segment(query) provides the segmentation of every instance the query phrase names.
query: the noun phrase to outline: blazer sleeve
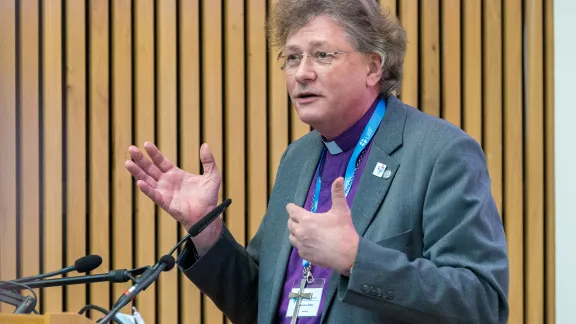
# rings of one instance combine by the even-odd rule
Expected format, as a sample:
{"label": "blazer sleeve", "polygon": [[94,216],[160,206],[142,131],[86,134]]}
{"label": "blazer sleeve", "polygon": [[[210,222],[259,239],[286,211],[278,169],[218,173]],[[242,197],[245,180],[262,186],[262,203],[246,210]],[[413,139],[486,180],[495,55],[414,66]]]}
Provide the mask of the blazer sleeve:
{"label": "blazer sleeve", "polygon": [[349,278],[342,275],[337,292],[340,300],[404,322],[421,323],[506,323],[508,316],[508,301],[509,269],[506,240],[502,222],[491,194],[491,186],[484,155],[479,145],[469,137],[459,137],[446,147],[435,162],[425,195],[422,219],[423,243],[422,250],[423,257],[410,260],[401,248],[393,248],[361,238],[355,262]]}
{"label": "blazer sleeve", "polygon": [[258,310],[258,277],[259,271],[258,262],[260,235],[256,235],[246,249],[236,241],[227,228],[223,226],[222,235],[216,244],[204,255],[197,259],[195,255],[195,249],[191,240],[187,241],[185,248],[178,260],[178,266],[183,272],[204,294],[208,296],[223,313],[230,318],[233,323],[252,323],[256,322]]}

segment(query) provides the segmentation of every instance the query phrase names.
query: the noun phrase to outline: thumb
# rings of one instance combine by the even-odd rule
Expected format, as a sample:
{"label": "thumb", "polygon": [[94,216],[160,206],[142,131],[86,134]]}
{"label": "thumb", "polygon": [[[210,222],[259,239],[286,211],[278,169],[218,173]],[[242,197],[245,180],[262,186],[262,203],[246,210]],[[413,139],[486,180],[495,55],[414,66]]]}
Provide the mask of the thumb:
{"label": "thumb", "polygon": [[200,152],[200,158],[202,165],[205,174],[209,174],[217,172],[217,168],[215,159],[210,148],[208,144],[205,143],[201,145]]}
{"label": "thumb", "polygon": [[342,177],[338,177],[332,184],[332,189],[331,187],[332,195],[332,206],[331,210],[340,211],[345,211],[350,210],[346,200],[346,196],[344,190],[344,180]]}

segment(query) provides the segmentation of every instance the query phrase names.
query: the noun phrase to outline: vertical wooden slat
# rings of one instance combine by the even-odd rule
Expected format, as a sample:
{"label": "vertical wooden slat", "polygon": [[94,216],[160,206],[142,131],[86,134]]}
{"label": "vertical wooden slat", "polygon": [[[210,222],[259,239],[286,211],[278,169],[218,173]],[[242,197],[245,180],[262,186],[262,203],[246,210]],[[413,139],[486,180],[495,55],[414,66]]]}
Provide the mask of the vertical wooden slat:
{"label": "vertical wooden slat", "polygon": [[[164,155],[173,161],[177,159],[177,136],[176,59],[176,4],[174,0],[156,2],[157,18],[157,63],[158,115],[158,134],[159,148]],[[159,322],[164,324],[177,322],[178,310],[178,304],[173,301],[174,296],[178,294],[177,275],[175,271],[163,273],[162,279],[158,282],[159,292]],[[160,210],[159,217],[158,241],[159,246],[158,253],[162,255],[168,252],[177,241],[178,237],[178,224],[165,210]]]}
{"label": "vertical wooden slat", "polygon": [[380,6],[382,8],[382,12],[386,15],[389,14],[391,18],[396,16],[396,0],[379,0]]}
{"label": "vertical wooden slat", "polygon": [[555,266],[556,262],[555,253],[555,172],[554,163],[555,159],[554,122],[554,23],[553,19],[554,15],[554,9],[553,0],[545,0],[544,15],[545,59],[544,94],[545,116],[545,163],[546,167],[545,176],[545,235],[546,239],[545,244],[545,262],[546,266],[545,271],[545,285],[546,289],[545,294],[546,298],[545,305],[546,312],[545,323],[550,324],[555,324],[556,320],[555,303],[556,285]]}
{"label": "vertical wooden slat", "polygon": [[439,0],[428,0],[421,3],[422,11],[421,15],[420,32],[422,38],[420,44],[420,59],[422,64],[420,73],[422,77],[421,83],[422,87],[420,109],[429,114],[436,116],[440,116],[440,53],[439,30],[440,22],[439,7],[440,5]]}
{"label": "vertical wooden slat", "polygon": [[[0,157],[0,261],[0,280],[10,280],[16,278],[17,260],[16,205],[16,193],[17,189],[16,176],[16,134],[17,130],[16,121],[16,41],[16,1],[1,1],[0,6],[0,51],[0,128],[2,132],[0,139],[0,146],[2,150]],[[1,312],[13,311],[14,307],[1,303],[0,308]]]}
{"label": "vertical wooden slat", "polygon": [[[184,0],[179,3],[179,15],[180,43],[179,64],[180,76],[178,93],[180,100],[180,116],[179,120],[180,130],[179,136],[180,140],[179,152],[181,168],[194,174],[200,174],[200,159],[199,155],[200,145],[200,88],[199,57],[200,51],[199,36],[199,0]],[[182,297],[179,304],[182,313],[181,320],[182,324],[191,323],[189,324],[201,323],[201,294],[199,290],[184,274],[180,273]],[[182,226],[180,232],[183,237],[186,233],[186,229]]]}
{"label": "vertical wooden slat", "polygon": [[522,0],[512,0],[505,3],[504,10],[504,92],[504,162],[504,222],[508,245],[510,270],[509,301],[510,314],[509,319],[510,324],[524,324],[524,234],[523,181],[523,104],[522,89],[523,85],[522,76],[522,17],[521,13],[522,7]]}
{"label": "vertical wooden slat", "polygon": [[[220,171],[224,171],[223,158],[223,137],[222,130],[223,122],[222,109],[223,105],[222,98],[223,87],[222,80],[222,5],[221,1],[202,0],[202,42],[201,47],[202,51],[203,65],[202,81],[203,87],[202,104],[203,142],[208,143],[214,155],[216,163]],[[219,323],[223,321],[223,315],[209,298],[204,297],[204,320],[210,323]],[[221,186],[219,195],[221,200],[223,192],[223,186]]]}
{"label": "vertical wooden slat", "polygon": [[[85,1],[66,0],[66,56],[66,129],[66,171],[67,185],[66,196],[67,247],[66,264],[73,264],[75,260],[87,254],[86,237],[86,121],[86,78]],[[66,310],[73,312],[77,312],[87,304],[86,298],[86,285],[71,285],[66,288],[67,301]]]}
{"label": "vertical wooden slat", "polygon": [[460,24],[461,10],[461,0],[442,0],[442,60],[442,96],[443,100],[441,109],[443,118],[455,125],[461,128],[461,28]]}
{"label": "vertical wooden slat", "polygon": [[419,50],[418,46],[419,40],[419,32],[418,28],[419,24],[418,18],[419,10],[418,0],[401,0],[400,5],[400,20],[407,33],[407,50],[404,62],[404,70],[401,94],[400,95],[400,99],[405,103],[414,107],[418,107],[419,90],[419,61],[418,56]]}
{"label": "vertical wooden slat", "polygon": [[[276,49],[269,51],[268,69],[269,73],[268,84],[268,91],[269,95],[268,99],[269,119],[269,123],[268,127],[270,130],[268,137],[270,141],[269,145],[270,151],[268,152],[269,168],[269,190],[273,187],[277,170],[281,157],[285,150],[289,142],[288,135],[288,105],[285,76],[284,72],[280,68],[280,62],[276,59],[277,55]],[[270,9],[278,0],[269,0]]]}
{"label": "vertical wooden slat", "polygon": [[267,91],[266,74],[266,44],[264,40],[266,36],[264,26],[266,18],[266,0],[247,0],[247,42],[248,46],[247,69],[247,104],[248,114],[247,118],[248,154],[247,160],[248,166],[248,200],[249,230],[248,235],[250,240],[258,229],[261,219],[265,213],[267,205],[267,151],[268,141],[266,124],[267,118],[267,104],[266,95]]}
{"label": "vertical wooden slat", "polygon": [[[113,209],[112,237],[113,241],[112,264],[112,269],[132,269],[132,178],[130,174],[124,167],[125,161],[130,158],[127,148],[132,144],[132,129],[131,70],[131,0],[118,0],[112,2],[112,30],[113,34],[112,57],[112,115],[113,127],[112,131],[113,141],[113,160],[112,169],[113,185],[112,189],[113,195],[112,205]],[[113,300],[118,299],[131,283],[113,284]],[[120,311],[130,313],[130,305],[127,305]]]}
{"label": "vertical wooden slat", "polygon": [[482,145],[482,76],[481,19],[482,9],[480,0],[467,0],[463,2],[463,43],[464,47],[463,52],[463,67],[464,71],[463,76],[463,129],[477,141]]}
{"label": "vertical wooden slat", "polygon": [[[154,79],[155,81],[154,60],[154,2],[150,0],[134,1],[134,18],[135,22],[134,39],[135,58],[134,75],[134,90],[135,110],[134,114],[135,132],[135,143],[147,157],[147,152],[143,148],[143,144],[147,141],[153,142],[155,137],[154,116],[155,106]],[[136,232],[134,237],[136,258],[136,267],[140,267],[154,264],[156,260],[155,251],[156,247],[155,232],[155,205],[148,197],[139,190],[134,192],[136,201],[135,220]],[[136,300],[136,306],[146,323],[155,324],[156,309],[155,305],[156,299],[155,293],[156,287],[153,283],[145,293],[140,294]]]}
{"label": "vertical wooden slat", "polygon": [[[18,97],[21,104],[20,131],[20,150],[21,154],[20,163],[21,176],[20,199],[19,203],[21,212],[19,240],[21,248],[20,252],[21,266],[20,276],[30,276],[38,274],[40,269],[39,236],[40,188],[39,157],[39,133],[40,129],[39,116],[39,9],[38,1],[29,1],[21,1],[20,14],[20,62],[18,69],[20,76],[19,92]],[[62,267],[58,265],[53,268],[45,269],[51,271]],[[52,168],[61,168],[61,166],[52,164]],[[50,260],[50,265],[55,265],[54,261],[62,260]],[[53,118],[59,118],[56,114]],[[57,217],[60,215],[50,214]]]}
{"label": "vertical wooden slat", "polygon": [[527,50],[526,92],[527,99],[526,106],[526,155],[525,159],[526,173],[526,206],[527,210],[526,225],[526,258],[525,269],[527,286],[526,287],[526,323],[543,323],[544,319],[544,237],[544,181],[543,162],[544,164],[543,129],[543,64],[543,45],[542,0],[529,0],[525,2],[526,14],[525,19],[527,28],[525,41]]}
{"label": "vertical wooden slat", "polygon": [[[43,108],[43,161],[44,185],[43,189],[44,204],[43,208],[44,216],[44,240],[43,244],[44,260],[43,269],[49,271],[61,269],[63,257],[62,232],[63,211],[62,200],[62,115],[63,111],[62,104],[62,2],[57,0],[44,0],[42,4],[43,10],[43,24],[42,28],[43,36]],[[62,311],[62,287],[53,287],[44,290],[43,299],[44,306],[42,308],[44,312],[57,312]]]}
{"label": "vertical wooden slat", "polygon": [[245,224],[245,108],[245,98],[244,47],[244,0],[226,1],[225,4],[225,53],[225,127],[226,145],[225,149],[227,157],[225,161],[226,189],[225,198],[231,198],[234,203],[228,208],[225,217],[227,226],[236,240],[242,245],[246,245]]}
{"label": "vertical wooden slat", "polygon": [[485,0],[483,8],[484,29],[483,32],[484,46],[483,53],[483,72],[484,76],[483,81],[483,94],[484,98],[483,103],[484,121],[483,125],[484,141],[484,150],[485,152],[492,185],[491,189],[492,195],[500,212],[502,211],[502,14],[501,10],[502,5],[500,0]]}
{"label": "vertical wooden slat", "polygon": [[244,134],[245,116],[244,92],[245,94],[244,75],[244,1],[239,0],[226,2],[225,15],[225,68],[225,111],[226,157],[225,173],[226,177],[226,198],[231,198],[234,202],[226,212],[226,224],[237,241],[241,244],[245,244],[245,208],[244,204],[245,192],[245,138]]}
{"label": "vertical wooden slat", "polygon": [[[89,119],[90,123],[89,142],[89,181],[90,185],[89,192],[89,219],[90,245],[89,250],[90,254],[96,254],[102,257],[102,264],[94,273],[106,273],[110,268],[109,238],[110,234],[109,205],[109,136],[109,64],[109,9],[107,0],[90,0],[89,53]],[[106,309],[110,309],[109,295],[110,283],[103,282],[90,285],[90,302]],[[92,319],[101,318],[100,314],[92,312]]]}

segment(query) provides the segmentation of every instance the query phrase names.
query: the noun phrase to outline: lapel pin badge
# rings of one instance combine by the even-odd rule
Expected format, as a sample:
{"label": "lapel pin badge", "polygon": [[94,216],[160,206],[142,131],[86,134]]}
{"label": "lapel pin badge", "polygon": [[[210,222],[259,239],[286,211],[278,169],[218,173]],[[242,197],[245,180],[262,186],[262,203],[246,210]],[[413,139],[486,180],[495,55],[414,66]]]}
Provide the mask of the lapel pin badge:
{"label": "lapel pin badge", "polygon": [[384,164],[378,161],[373,171],[373,175],[382,178],[385,173],[390,171],[387,171],[385,172],[387,166]]}
{"label": "lapel pin badge", "polygon": [[390,170],[386,170],[383,174],[383,178],[385,179],[389,179],[391,177],[392,173]]}

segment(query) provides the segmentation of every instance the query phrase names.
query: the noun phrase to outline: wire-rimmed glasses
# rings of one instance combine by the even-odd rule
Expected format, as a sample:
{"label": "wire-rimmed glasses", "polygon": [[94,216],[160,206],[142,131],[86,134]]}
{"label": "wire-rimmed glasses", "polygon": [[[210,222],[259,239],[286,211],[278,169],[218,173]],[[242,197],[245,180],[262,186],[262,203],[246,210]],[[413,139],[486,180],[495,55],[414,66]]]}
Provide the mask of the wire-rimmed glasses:
{"label": "wire-rimmed glasses", "polygon": [[318,51],[313,54],[303,53],[292,53],[285,55],[283,53],[279,53],[277,60],[281,61],[281,68],[285,73],[289,74],[293,74],[295,73],[305,57],[308,57],[308,64],[311,64],[316,73],[321,73],[327,70],[330,66],[332,62],[336,55],[348,53],[349,52],[338,51],[330,52],[322,51]]}

